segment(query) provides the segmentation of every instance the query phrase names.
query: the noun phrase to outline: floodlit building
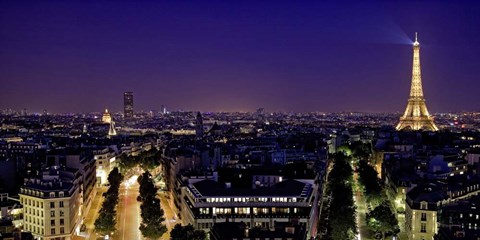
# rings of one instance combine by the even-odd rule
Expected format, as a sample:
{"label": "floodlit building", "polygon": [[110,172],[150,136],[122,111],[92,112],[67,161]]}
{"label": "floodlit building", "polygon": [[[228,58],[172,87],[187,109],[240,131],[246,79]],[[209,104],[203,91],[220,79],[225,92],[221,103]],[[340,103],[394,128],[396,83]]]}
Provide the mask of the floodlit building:
{"label": "floodlit building", "polygon": [[102,120],[103,123],[111,123],[112,119],[111,115],[108,111],[108,109],[105,109],[105,112],[103,113]]}
{"label": "floodlit building", "polygon": [[115,166],[116,154],[116,152],[111,149],[112,148],[106,147],[101,149],[93,150],[94,157],[96,164],[96,171],[97,185],[102,185],[107,183],[108,181],[107,179],[110,172]]}
{"label": "floodlit building", "polygon": [[109,126],[109,130],[108,135],[109,137],[114,136],[118,135],[117,134],[115,127],[115,122],[113,121],[111,121]]}
{"label": "floodlit building", "polygon": [[83,201],[80,182],[81,180],[81,174],[79,170],[75,169],[61,169],[55,166],[43,171],[41,179],[28,179],[21,188],[19,194],[24,213],[23,222],[24,230],[32,233],[35,239],[43,240],[60,239],[70,240],[79,232],[82,219],[82,207]]}
{"label": "floodlit building", "polygon": [[426,240],[432,240],[438,229],[438,212],[443,201],[446,201],[448,197],[442,190],[438,189],[434,186],[420,186],[411,190],[407,195],[405,225],[406,230],[409,240],[423,239]]}
{"label": "floodlit building", "polygon": [[47,160],[49,166],[57,166],[69,168],[74,169],[78,169],[81,175],[80,182],[80,189],[82,197],[82,212],[88,212],[92,204],[94,196],[96,195],[96,162],[93,155],[90,151],[85,151],[77,149],[72,148],[63,149],[54,151],[47,155]]}

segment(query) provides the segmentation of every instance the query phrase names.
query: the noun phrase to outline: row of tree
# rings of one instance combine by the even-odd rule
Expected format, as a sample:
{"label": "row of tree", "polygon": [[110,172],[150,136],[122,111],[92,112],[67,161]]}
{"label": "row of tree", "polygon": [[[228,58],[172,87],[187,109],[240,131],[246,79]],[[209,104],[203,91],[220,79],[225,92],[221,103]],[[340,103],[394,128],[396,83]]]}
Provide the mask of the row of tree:
{"label": "row of tree", "polygon": [[133,156],[125,154],[120,155],[119,160],[119,166],[122,170],[124,172],[129,170],[137,166],[139,166],[144,169],[146,170],[150,170],[155,168],[159,166],[160,164],[160,157],[161,153],[154,147],[153,146],[150,150],[141,152],[138,156]]}
{"label": "row of tree", "polygon": [[109,235],[115,233],[116,219],[116,206],[119,200],[119,188],[123,178],[122,174],[119,171],[116,167],[109,173],[108,180],[110,186],[107,191],[103,194],[104,198],[104,201],[100,210],[99,215],[94,224],[96,230],[100,233],[104,235]]}
{"label": "row of tree", "polygon": [[388,201],[385,193],[383,190],[381,181],[378,177],[378,173],[373,166],[368,163],[367,160],[360,160],[358,163],[359,182],[363,188],[363,192],[366,198],[368,205],[372,206],[374,209],[367,213],[366,218],[368,227],[374,232],[381,234],[384,240],[386,233],[397,234],[399,231],[398,221]]}
{"label": "row of tree", "polygon": [[351,158],[343,153],[341,151],[335,155],[333,168],[329,174],[329,181],[328,188],[332,198],[329,215],[331,231],[330,237],[335,240],[345,240],[354,239],[357,233],[356,218],[356,209],[354,205],[352,185],[353,175],[353,171],[350,163]]}
{"label": "row of tree", "polygon": [[138,181],[140,185],[139,193],[141,194],[138,199],[142,204],[140,205],[142,221],[139,228],[142,234],[145,238],[152,239],[158,239],[168,230],[163,222],[165,220],[164,216],[164,212],[161,208],[160,201],[157,196],[157,189],[154,184],[151,174],[147,171],[140,176],[139,175]]}
{"label": "row of tree", "polygon": [[384,195],[382,190],[382,186],[378,177],[377,171],[365,160],[360,160],[358,163],[358,170],[359,182],[361,185],[367,201],[371,206],[377,206],[384,201],[386,197]]}

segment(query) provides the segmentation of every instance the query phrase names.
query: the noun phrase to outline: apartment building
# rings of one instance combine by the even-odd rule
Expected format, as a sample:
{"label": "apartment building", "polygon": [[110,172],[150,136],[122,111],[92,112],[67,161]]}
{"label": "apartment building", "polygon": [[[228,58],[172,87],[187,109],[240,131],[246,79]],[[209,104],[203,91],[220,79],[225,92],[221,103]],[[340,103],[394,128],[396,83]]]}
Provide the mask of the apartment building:
{"label": "apartment building", "polygon": [[244,222],[248,228],[253,227],[259,227],[267,229],[274,229],[277,223],[286,222],[293,222],[307,227],[313,210],[314,202],[314,180],[287,180],[281,181],[269,187],[264,187],[241,189],[232,188],[230,183],[220,183],[211,179],[190,179],[189,184],[181,188],[181,206],[180,216],[184,224],[191,224],[198,229],[209,230],[215,223],[228,222]]}
{"label": "apartment building", "polygon": [[79,231],[82,219],[82,210],[83,198],[80,189],[81,174],[79,170],[75,169],[61,169],[58,167],[52,167],[42,172],[41,179],[28,179],[21,188],[19,193],[20,201],[23,206],[23,224],[24,230],[33,233],[34,239],[41,240],[70,240]]}

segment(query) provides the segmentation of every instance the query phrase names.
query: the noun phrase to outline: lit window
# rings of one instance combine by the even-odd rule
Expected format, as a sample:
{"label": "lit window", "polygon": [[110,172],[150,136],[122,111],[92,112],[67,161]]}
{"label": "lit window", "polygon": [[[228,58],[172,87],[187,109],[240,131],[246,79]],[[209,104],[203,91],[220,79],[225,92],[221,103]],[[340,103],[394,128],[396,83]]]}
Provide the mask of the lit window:
{"label": "lit window", "polygon": [[422,233],[426,233],[426,223],[421,223],[421,231]]}
{"label": "lit window", "polygon": [[420,205],[420,209],[424,210],[428,210],[428,203],[426,202],[421,202]]}

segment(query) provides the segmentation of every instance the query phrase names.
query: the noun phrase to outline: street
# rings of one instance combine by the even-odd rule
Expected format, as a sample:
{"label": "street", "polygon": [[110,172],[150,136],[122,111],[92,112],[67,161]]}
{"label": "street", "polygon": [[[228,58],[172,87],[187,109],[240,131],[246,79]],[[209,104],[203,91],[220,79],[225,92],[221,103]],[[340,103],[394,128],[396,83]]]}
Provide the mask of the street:
{"label": "street", "polygon": [[140,207],[141,203],[136,200],[139,195],[139,185],[137,182],[137,176],[134,176],[123,182],[119,190],[120,194],[119,201],[117,209],[117,231],[113,239],[117,240],[122,240],[143,239],[139,228],[141,220],[140,211]]}
{"label": "street", "polygon": [[[367,225],[366,218],[366,214],[368,210],[366,201],[364,197],[362,192],[358,189],[354,192],[354,202],[357,208],[357,229],[359,233],[358,234],[358,240],[373,239],[373,238],[370,233],[370,231]],[[354,180],[358,185],[358,173],[354,173]]]}

